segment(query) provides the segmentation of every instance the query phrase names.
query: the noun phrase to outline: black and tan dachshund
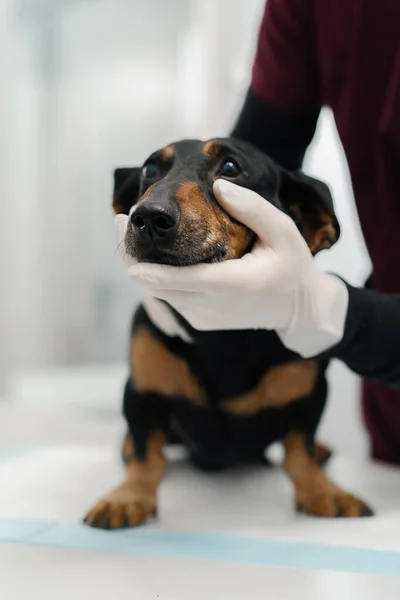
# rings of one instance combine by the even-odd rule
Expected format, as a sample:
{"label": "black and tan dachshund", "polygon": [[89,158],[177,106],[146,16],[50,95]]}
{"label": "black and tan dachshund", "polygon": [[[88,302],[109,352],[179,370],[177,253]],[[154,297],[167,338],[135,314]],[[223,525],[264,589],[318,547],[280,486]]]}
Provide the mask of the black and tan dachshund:
{"label": "black and tan dachshund", "polygon": [[[153,299],[138,307],[133,321],[130,358],[131,374],[126,384],[122,407],[129,429],[122,448],[127,474],[121,485],[96,504],[84,519],[90,526],[111,529],[141,524],[157,511],[157,491],[166,470],[165,445],[177,441],[187,446],[194,465],[203,469],[223,469],[240,464],[264,461],[267,446],[282,440],[285,452],[284,467],[294,486],[296,507],[311,515],[330,517],[359,517],[373,514],[364,502],[339,488],[320,470],[330,452],[315,442],[315,434],[326,402],[327,388],[325,376],[327,361],[318,359],[304,360],[284,347],[275,332],[262,330],[201,332],[194,329],[166,303]],[[131,215],[125,241],[126,252],[137,260],[182,266],[240,258],[251,249],[255,239],[254,233],[227,215],[215,200],[212,190],[214,180],[224,178],[256,192],[293,218],[313,254],[334,244],[340,233],[329,190],[325,184],[300,172],[287,172],[251,145],[232,138],[207,141],[189,140],[172,144],[151,155],[141,168],[116,169],[114,179],[114,212]]]}

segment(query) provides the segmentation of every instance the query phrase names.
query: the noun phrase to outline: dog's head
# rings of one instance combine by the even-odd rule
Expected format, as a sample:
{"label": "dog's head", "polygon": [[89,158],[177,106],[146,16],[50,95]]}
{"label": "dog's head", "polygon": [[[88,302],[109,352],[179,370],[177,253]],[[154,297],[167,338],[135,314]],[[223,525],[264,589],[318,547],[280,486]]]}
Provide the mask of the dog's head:
{"label": "dog's head", "polygon": [[281,168],[266,155],[248,143],[231,138],[206,141],[184,140],[170,145],[152,154],[140,168],[123,168],[115,170],[113,207],[116,214],[131,214],[125,241],[127,254],[141,262],[153,262],[174,265],[190,265],[202,262],[215,262],[240,257],[250,250],[255,240],[255,234],[229,216],[215,200],[212,189],[215,179],[223,178],[256,192],[290,216],[295,222],[313,254],[332,246],[339,237],[339,226],[335,216],[331,194],[325,184],[300,172],[291,173]]}

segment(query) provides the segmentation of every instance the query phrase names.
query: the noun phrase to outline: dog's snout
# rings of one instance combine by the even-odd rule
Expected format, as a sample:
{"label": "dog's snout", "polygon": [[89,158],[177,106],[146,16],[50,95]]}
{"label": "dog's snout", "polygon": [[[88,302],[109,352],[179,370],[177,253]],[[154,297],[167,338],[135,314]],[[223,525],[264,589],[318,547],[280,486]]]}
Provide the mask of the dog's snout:
{"label": "dog's snout", "polygon": [[139,235],[144,238],[148,238],[154,241],[163,240],[167,241],[175,234],[179,224],[180,218],[180,211],[178,206],[172,203],[165,204],[159,202],[145,201],[138,206],[131,216],[131,222],[134,228]]}

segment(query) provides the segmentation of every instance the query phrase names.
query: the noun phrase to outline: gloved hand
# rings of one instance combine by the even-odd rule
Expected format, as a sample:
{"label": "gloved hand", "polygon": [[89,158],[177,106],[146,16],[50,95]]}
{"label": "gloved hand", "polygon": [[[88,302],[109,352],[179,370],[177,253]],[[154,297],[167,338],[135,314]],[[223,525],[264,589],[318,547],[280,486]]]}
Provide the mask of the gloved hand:
{"label": "gloved hand", "polygon": [[[223,180],[217,180],[214,185],[214,193],[223,208],[232,216],[256,232],[258,239],[251,252],[240,259],[214,264],[203,264],[181,268],[147,263],[135,264],[125,254],[124,259],[131,265],[128,271],[129,275],[142,284],[152,296],[168,301],[196,330],[268,329],[276,331],[285,346],[305,357],[317,355],[340,341],[343,335],[348,303],[348,292],[344,283],[338,278],[322,271],[314,261],[309,249],[292,220],[256,193]],[[123,240],[129,218],[117,217],[119,239]]]}

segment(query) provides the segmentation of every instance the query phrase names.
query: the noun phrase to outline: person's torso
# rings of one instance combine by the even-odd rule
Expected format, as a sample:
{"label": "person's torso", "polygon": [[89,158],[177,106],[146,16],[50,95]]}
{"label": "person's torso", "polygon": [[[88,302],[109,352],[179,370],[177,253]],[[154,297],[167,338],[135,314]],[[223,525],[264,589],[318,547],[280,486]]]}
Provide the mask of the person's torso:
{"label": "person's torso", "polygon": [[315,9],[316,37],[315,41],[321,79],[321,99],[323,104],[332,108],[340,137],[348,160],[356,201],[362,227],[374,267],[374,287],[389,292],[400,292],[400,246],[397,242],[400,229],[400,1],[395,0],[316,0]]}

